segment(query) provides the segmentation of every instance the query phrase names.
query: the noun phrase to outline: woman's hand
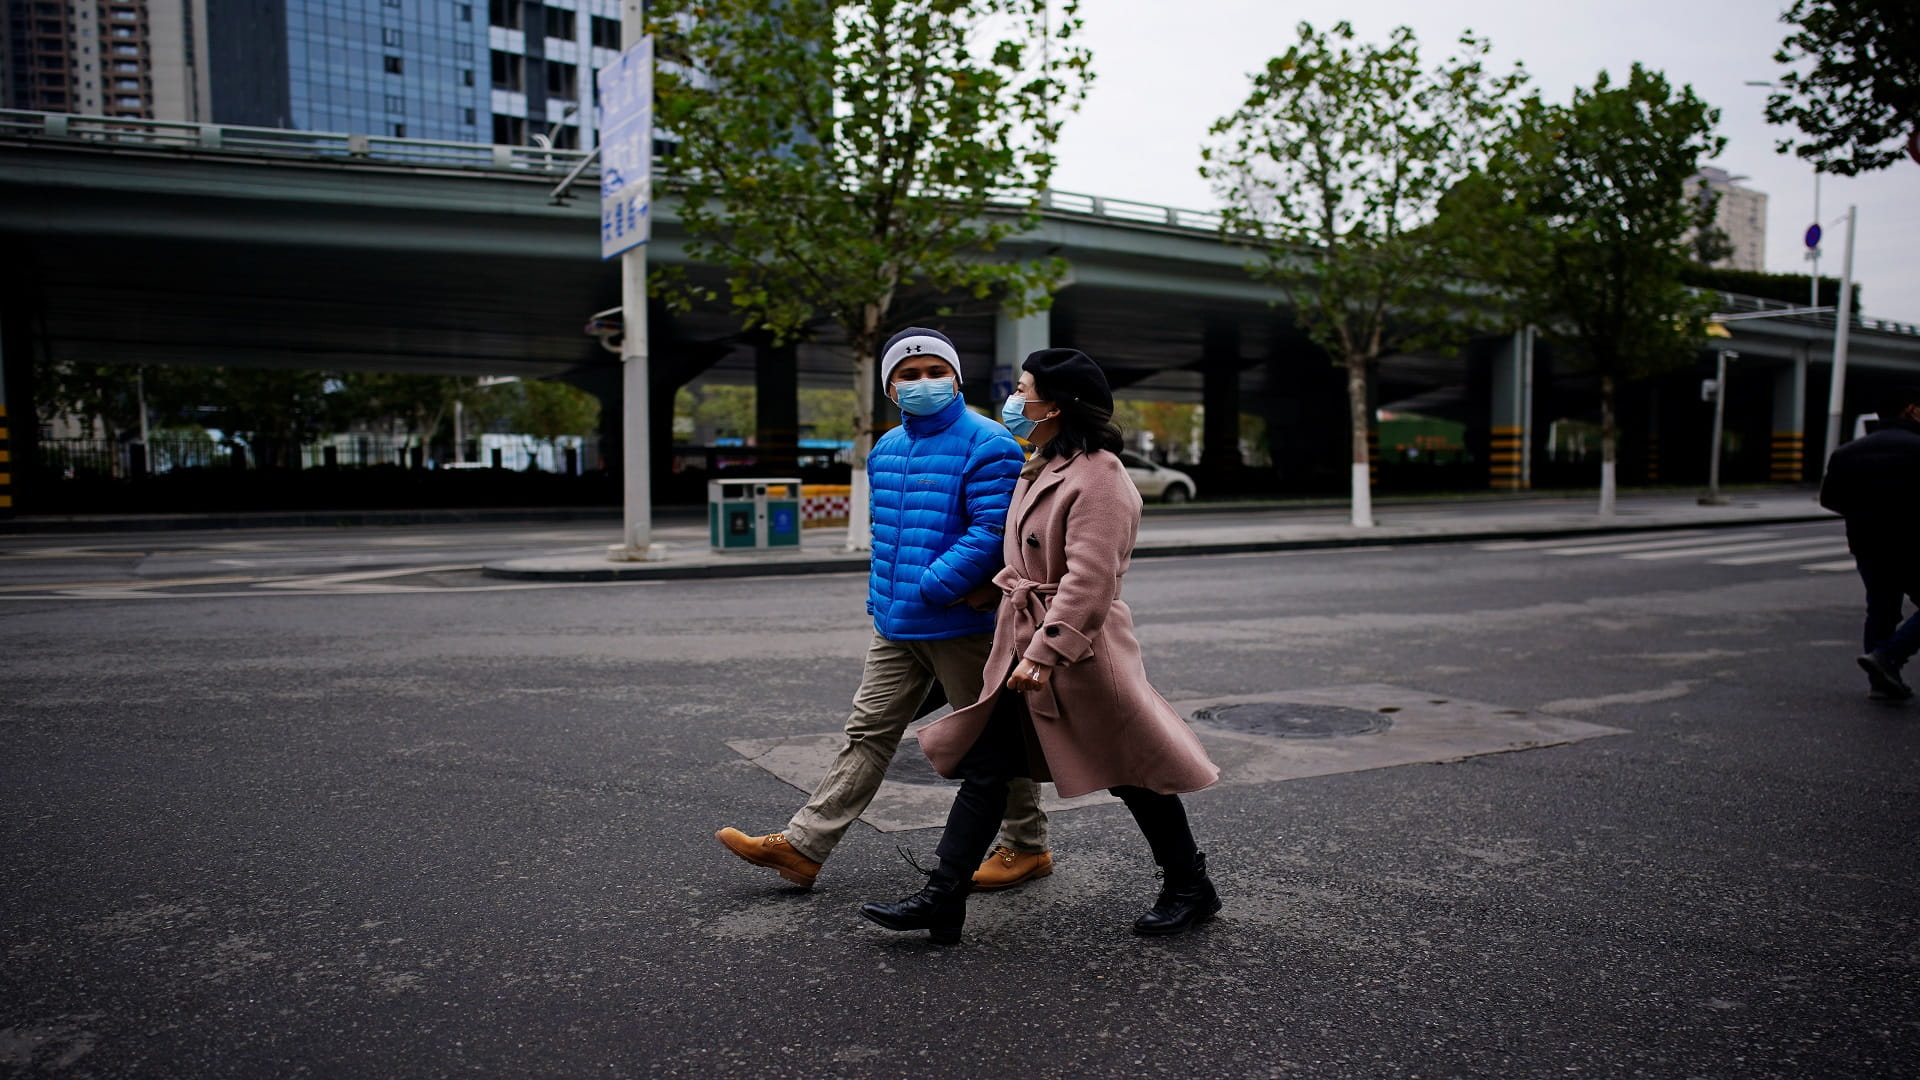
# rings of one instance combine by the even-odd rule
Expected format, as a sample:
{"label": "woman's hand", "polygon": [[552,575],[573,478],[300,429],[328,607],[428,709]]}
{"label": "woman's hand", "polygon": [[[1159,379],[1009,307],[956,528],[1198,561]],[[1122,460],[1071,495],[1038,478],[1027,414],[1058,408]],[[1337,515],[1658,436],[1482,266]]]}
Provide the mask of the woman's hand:
{"label": "woman's hand", "polygon": [[1021,657],[1016,663],[1013,671],[1006,684],[1008,689],[1016,692],[1029,693],[1044,689],[1050,682],[1052,666]]}

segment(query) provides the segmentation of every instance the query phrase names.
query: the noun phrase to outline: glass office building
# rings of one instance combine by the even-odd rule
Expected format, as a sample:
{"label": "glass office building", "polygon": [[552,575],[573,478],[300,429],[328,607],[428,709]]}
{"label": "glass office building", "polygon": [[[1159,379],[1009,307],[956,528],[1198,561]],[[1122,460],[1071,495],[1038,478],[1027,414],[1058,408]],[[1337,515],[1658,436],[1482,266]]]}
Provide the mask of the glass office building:
{"label": "glass office building", "polygon": [[618,57],[619,0],[207,0],[212,109],[214,122],[443,140],[572,147],[593,144],[593,71]]}

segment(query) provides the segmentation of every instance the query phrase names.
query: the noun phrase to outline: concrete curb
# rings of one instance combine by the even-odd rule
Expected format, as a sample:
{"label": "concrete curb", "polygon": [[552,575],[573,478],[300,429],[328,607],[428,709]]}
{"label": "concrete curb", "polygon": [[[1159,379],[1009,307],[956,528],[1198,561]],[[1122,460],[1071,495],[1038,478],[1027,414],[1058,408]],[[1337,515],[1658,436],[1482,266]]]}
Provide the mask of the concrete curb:
{"label": "concrete curb", "polygon": [[[1808,523],[1840,520],[1828,512],[1758,515],[1722,521],[1673,520],[1665,521],[1625,521],[1610,525],[1547,526],[1398,532],[1382,528],[1363,535],[1343,535],[1257,541],[1173,541],[1141,544],[1135,548],[1134,559],[1185,557],[1349,548],[1591,537],[1619,534]],[[729,560],[679,564],[612,563],[585,556],[514,560],[482,566],[482,576],[512,580],[596,582],[632,580],[721,579],[856,572],[867,568],[869,556],[851,553],[837,556],[777,556],[753,562],[732,561],[753,556],[717,557]]]}

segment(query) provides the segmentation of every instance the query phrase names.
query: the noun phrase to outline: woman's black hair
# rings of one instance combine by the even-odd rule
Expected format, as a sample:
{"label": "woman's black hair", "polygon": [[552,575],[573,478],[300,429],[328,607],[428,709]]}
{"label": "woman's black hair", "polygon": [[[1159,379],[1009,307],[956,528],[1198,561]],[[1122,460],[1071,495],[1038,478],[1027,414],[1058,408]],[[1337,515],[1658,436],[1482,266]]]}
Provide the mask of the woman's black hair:
{"label": "woman's black hair", "polygon": [[1038,452],[1044,458],[1064,457],[1093,450],[1105,450],[1117,454],[1124,448],[1123,434],[1114,422],[1112,411],[1080,399],[1056,399],[1049,396],[1044,382],[1036,375],[1035,390],[1041,400],[1050,401],[1059,411],[1059,430]]}

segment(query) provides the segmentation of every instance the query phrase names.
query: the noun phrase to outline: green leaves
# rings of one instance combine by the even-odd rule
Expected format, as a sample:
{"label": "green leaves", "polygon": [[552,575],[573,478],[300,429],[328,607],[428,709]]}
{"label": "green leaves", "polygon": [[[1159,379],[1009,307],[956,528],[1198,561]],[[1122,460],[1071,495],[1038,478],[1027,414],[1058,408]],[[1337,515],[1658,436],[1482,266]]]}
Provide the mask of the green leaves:
{"label": "green leaves", "polygon": [[1704,313],[1681,281],[1689,264],[1690,234],[1711,227],[1713,204],[1688,195],[1688,181],[1725,142],[1713,132],[1719,113],[1695,96],[1690,87],[1673,88],[1661,74],[1636,65],[1622,86],[1602,72],[1593,87],[1576,89],[1569,105],[1549,105],[1535,98],[1524,103],[1510,136],[1482,175],[1456,193],[1450,205],[1462,227],[1486,239],[1485,275],[1502,285],[1519,321],[1533,323],[1561,341],[1586,368],[1606,376],[1635,379],[1688,361],[1699,344]]}
{"label": "green leaves", "polygon": [[1424,65],[1412,30],[1401,26],[1383,47],[1356,42],[1351,25],[1343,22],[1323,33],[1302,22],[1296,43],[1259,73],[1243,106],[1213,125],[1200,170],[1224,201],[1224,231],[1252,247],[1251,272],[1278,285],[1313,339],[1346,363],[1367,365],[1385,353],[1455,336],[1464,328],[1459,244],[1444,233],[1438,214],[1444,194],[1483,160],[1505,116],[1506,102],[1527,78],[1520,68],[1499,75],[1486,71],[1487,41],[1464,33],[1456,56],[1433,66]]}
{"label": "green leaves", "polygon": [[1791,69],[1780,77],[1781,91],[1770,96],[1765,113],[1769,122],[1797,126],[1805,138],[1782,140],[1776,148],[1815,162],[1819,170],[1846,175],[1886,168],[1903,156],[1905,143],[1920,126],[1920,8],[1910,0],[1796,0],[1781,20],[1795,27],[1773,59]]}
{"label": "green leaves", "polygon": [[730,301],[745,322],[786,339],[802,335],[821,317],[839,324],[856,356],[872,352],[890,329],[891,314],[908,293],[1022,294],[1048,286],[1059,270],[1053,263],[1013,264],[988,261],[1000,240],[1032,226],[1054,160],[1048,150],[1086,90],[1086,51],[1071,42],[1080,25],[1076,3],[1049,6],[1040,0],[864,0],[685,0],[655,7],[657,20],[675,28],[675,64],[662,68],[657,85],[658,125],[679,139],[674,166],[693,258],[725,268]]}

